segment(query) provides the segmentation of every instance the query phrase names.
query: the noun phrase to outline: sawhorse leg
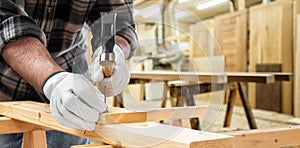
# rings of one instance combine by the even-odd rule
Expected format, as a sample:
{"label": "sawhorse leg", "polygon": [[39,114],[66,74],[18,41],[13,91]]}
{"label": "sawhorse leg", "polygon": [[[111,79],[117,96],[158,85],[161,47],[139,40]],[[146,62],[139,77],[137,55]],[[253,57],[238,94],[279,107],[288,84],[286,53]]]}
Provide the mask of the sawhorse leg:
{"label": "sawhorse leg", "polygon": [[22,148],[47,148],[46,135],[46,131],[44,130],[36,130],[32,131],[23,133]]}
{"label": "sawhorse leg", "polygon": [[248,100],[243,90],[240,82],[238,82],[236,87],[235,89],[231,89],[230,87],[230,91],[228,104],[225,116],[224,127],[229,127],[230,125],[231,120],[232,116],[234,103],[235,99],[234,100],[235,95],[234,92],[235,94],[237,90],[240,95],[243,106],[248,122],[250,129],[257,129],[257,126]]}
{"label": "sawhorse leg", "polygon": [[[195,104],[193,94],[190,90],[189,88],[184,88],[184,95],[186,98],[186,105],[189,106],[195,106]],[[190,118],[190,120],[191,128],[196,130],[200,130],[200,125],[199,118],[197,117],[193,118]]]}

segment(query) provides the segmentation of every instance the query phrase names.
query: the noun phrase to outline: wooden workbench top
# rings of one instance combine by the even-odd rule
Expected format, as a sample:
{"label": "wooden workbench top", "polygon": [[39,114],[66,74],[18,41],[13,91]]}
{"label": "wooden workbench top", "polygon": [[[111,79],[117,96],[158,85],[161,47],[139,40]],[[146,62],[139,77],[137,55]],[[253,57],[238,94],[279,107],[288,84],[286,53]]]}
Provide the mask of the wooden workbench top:
{"label": "wooden workbench top", "polygon": [[224,73],[206,72],[182,72],[162,71],[141,71],[137,72],[131,72],[131,79],[150,80],[155,80],[170,81],[177,80],[192,81],[196,81],[212,83],[216,83],[237,82],[246,82],[267,83],[273,83],[276,81],[288,81],[292,80],[292,73],[284,73],[256,72],[228,72]]}

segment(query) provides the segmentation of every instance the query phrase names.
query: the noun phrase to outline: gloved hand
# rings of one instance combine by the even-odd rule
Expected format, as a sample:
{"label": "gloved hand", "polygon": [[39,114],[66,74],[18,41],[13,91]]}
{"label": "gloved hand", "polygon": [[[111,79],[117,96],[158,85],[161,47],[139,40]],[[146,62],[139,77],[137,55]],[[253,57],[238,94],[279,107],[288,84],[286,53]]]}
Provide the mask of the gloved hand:
{"label": "gloved hand", "polygon": [[97,88],[93,86],[91,82],[84,77],[83,75],[66,72],[60,72],[50,77],[45,83],[43,89],[44,94],[50,101],[50,110],[56,121],[65,126],[73,128],[78,128],[84,130],[91,130],[95,129],[97,121],[99,117],[99,113],[103,113],[106,109],[106,105],[104,102],[104,97]]}
{"label": "gloved hand", "polygon": [[111,77],[105,78],[102,70],[102,66],[101,66],[99,61],[100,57],[100,55],[102,52],[102,48],[97,49],[93,55],[92,60],[93,58],[93,62],[90,69],[91,75],[91,80],[95,82],[99,90],[103,93],[104,93],[104,86],[106,86],[106,95],[109,96],[115,96],[121,93],[122,90],[128,85],[130,77],[129,69],[125,63],[125,57],[123,52],[120,46],[116,44],[113,50],[115,54],[115,64],[113,73]]}

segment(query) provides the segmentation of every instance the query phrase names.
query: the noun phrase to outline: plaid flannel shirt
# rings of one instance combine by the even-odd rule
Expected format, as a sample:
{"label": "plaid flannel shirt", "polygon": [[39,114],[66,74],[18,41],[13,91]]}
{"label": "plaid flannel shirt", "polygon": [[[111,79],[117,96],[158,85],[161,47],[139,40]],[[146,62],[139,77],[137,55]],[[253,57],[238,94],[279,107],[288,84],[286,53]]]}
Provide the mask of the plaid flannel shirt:
{"label": "plaid flannel shirt", "polygon": [[[2,54],[2,50],[7,43],[22,37],[36,37],[44,44],[55,61],[63,68],[68,71],[87,75],[87,66],[84,53],[86,48],[84,42],[91,27],[93,37],[92,42],[93,50],[99,46],[100,40],[99,36],[101,31],[99,26],[100,22],[100,12],[118,12],[117,23],[117,35],[121,36],[127,40],[131,48],[130,57],[132,56],[136,47],[137,39],[134,27],[134,22],[132,14],[132,1],[122,0],[72,0],[70,1],[60,0],[0,0],[0,54]],[[19,100],[24,100],[32,98],[36,93],[34,89],[25,81],[10,67],[6,64],[1,55],[0,60],[0,101]],[[27,52],[31,52],[29,48]]]}

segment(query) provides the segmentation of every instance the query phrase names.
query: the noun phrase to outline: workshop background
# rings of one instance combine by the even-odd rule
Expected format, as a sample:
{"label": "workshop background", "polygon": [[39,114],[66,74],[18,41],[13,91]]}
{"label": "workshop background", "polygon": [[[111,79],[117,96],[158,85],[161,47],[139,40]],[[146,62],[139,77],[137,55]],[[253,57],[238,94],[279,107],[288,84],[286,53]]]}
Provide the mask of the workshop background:
{"label": "workshop background", "polygon": [[[134,14],[139,41],[138,47],[133,57],[128,62],[131,72],[148,71],[191,71],[208,72],[212,69],[218,69],[215,71],[236,72],[268,72],[289,73],[293,76],[290,81],[281,81],[271,84],[249,83],[241,83],[245,95],[252,109],[258,128],[279,127],[300,124],[300,72],[300,61],[299,57],[300,43],[300,0],[294,0],[149,0],[134,0]],[[154,81],[146,84],[130,84],[123,93],[123,102],[124,107],[139,109],[156,106],[163,102],[164,96],[168,97],[166,105],[172,106],[170,93],[165,93],[164,81]],[[216,132],[230,130],[249,129],[239,93],[233,93],[235,100],[233,113],[230,127],[223,127],[225,114],[231,90],[236,88],[231,84],[227,84],[224,100],[217,119],[208,130]],[[196,104],[202,104],[209,101],[211,95],[218,92],[193,94]],[[218,58],[223,55],[225,60],[225,69],[223,69],[222,62],[218,64]],[[134,100],[142,101],[143,105],[136,106]],[[167,85],[173,85],[180,82],[174,82]],[[114,98],[110,98],[112,106]],[[88,56],[92,55],[90,50]]]}

